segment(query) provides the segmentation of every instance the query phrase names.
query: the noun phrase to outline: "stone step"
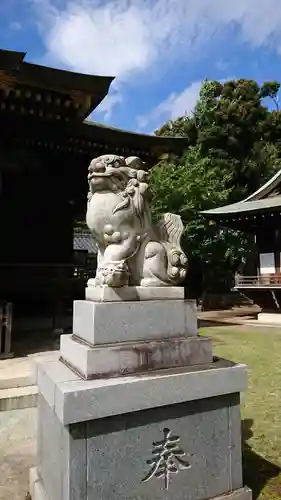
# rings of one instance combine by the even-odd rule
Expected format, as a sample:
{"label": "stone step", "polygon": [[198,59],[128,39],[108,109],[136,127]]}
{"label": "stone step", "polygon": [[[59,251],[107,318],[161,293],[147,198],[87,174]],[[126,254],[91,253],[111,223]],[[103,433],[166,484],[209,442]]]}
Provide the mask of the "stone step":
{"label": "stone step", "polygon": [[36,385],[36,364],[42,360],[58,358],[59,354],[57,351],[45,351],[40,353],[32,354],[22,357],[17,357],[5,360],[0,360],[0,390],[31,386]]}
{"label": "stone step", "polygon": [[35,368],[30,374],[26,374],[13,376],[9,374],[7,377],[0,378],[0,392],[3,390],[30,386],[35,385],[36,381],[35,380]]}
{"label": "stone step", "polygon": [[19,409],[23,409],[37,406],[37,401],[38,389],[36,385],[29,386],[4,389],[0,390],[0,411],[14,410]]}

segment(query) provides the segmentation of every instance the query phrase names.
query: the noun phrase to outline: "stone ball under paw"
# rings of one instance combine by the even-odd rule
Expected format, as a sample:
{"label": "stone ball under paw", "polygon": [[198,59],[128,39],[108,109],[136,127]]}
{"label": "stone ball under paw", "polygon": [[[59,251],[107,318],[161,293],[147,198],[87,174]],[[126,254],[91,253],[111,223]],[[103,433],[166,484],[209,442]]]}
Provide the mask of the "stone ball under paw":
{"label": "stone ball under paw", "polygon": [[107,285],[111,287],[113,287],[115,283],[114,283],[116,280],[116,276],[115,278],[114,274],[110,274],[106,276],[106,280],[105,280]]}

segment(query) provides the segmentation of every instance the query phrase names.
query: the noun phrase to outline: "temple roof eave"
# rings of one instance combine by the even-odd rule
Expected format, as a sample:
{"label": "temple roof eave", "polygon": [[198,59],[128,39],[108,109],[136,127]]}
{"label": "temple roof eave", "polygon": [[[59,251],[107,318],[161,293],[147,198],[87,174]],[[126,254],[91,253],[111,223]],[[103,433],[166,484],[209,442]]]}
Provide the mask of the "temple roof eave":
{"label": "temple roof eave", "polygon": [[113,77],[86,75],[39,65],[23,61],[27,53],[0,49],[0,111],[2,120],[9,121],[9,125],[3,132],[8,138],[19,135],[29,144],[41,147],[90,154],[97,150],[111,151],[120,154],[152,157],[160,159],[162,155],[171,154],[180,155],[188,145],[188,139],[177,137],[161,137],[122,130],[85,119],[97,106],[107,94]]}
{"label": "temple roof eave", "polygon": [[[102,101],[108,93],[109,89],[114,77],[110,76],[105,76],[84,74],[40,65],[24,61],[26,54],[22,52],[3,50],[0,49],[0,85],[2,106],[13,109],[18,108],[22,109],[27,106],[30,111],[34,112],[34,107],[38,108],[40,102],[41,108],[41,112],[46,111],[46,102],[47,104],[47,113],[55,112],[55,114],[68,116],[71,109],[73,113],[69,118],[81,121],[87,117]],[[58,100],[62,104],[60,107],[56,104]]]}
{"label": "temple roof eave", "polygon": [[276,197],[255,200],[251,201],[243,201],[217,208],[201,212],[203,215],[209,218],[226,218],[240,216],[257,215],[262,213],[273,212],[281,212],[281,196],[274,196]]}
{"label": "temple roof eave", "polygon": [[261,199],[267,196],[280,185],[281,181],[281,169],[263,185],[256,191],[245,199],[244,202],[256,201]]}
{"label": "temple roof eave", "polygon": [[134,146],[141,150],[151,149],[155,154],[163,152],[180,153],[188,146],[188,140],[180,137],[162,137],[145,134],[141,134],[136,132],[120,129],[99,123],[86,120],[81,126],[76,128],[76,133],[84,137],[91,137],[95,136],[96,139],[101,138],[103,142],[113,143],[113,145],[117,144],[121,141],[126,144]]}
{"label": "temple roof eave", "polygon": [[101,91],[107,90],[115,77],[111,76],[90,75],[36,64],[24,61],[26,53],[0,49],[0,69],[14,74],[19,81],[30,82],[34,85],[38,84],[44,87],[52,87],[58,90],[62,89],[70,91],[76,90],[81,92],[90,93],[96,90]]}

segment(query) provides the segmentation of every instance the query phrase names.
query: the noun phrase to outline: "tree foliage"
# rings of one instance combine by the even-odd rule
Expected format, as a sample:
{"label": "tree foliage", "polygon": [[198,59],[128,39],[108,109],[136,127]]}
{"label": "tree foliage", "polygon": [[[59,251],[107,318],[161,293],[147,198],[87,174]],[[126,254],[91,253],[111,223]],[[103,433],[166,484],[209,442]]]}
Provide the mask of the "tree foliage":
{"label": "tree foliage", "polygon": [[[253,249],[253,242],[250,236],[228,229],[223,229],[209,224],[202,215],[201,211],[242,200],[257,189],[280,168],[281,142],[281,113],[278,109],[278,92],[280,86],[278,82],[266,82],[260,87],[254,80],[239,79],[226,82],[206,81],[202,85],[199,98],[193,113],[169,122],[157,131],[157,135],[185,137],[189,139],[189,147],[182,157],[168,162],[162,162],[152,169],[151,177],[153,196],[153,211],[156,216],[165,210],[181,214],[185,227],[184,241],[189,253],[201,261],[206,287],[214,286],[214,279],[210,277],[210,269],[217,278],[222,271],[225,276],[233,273],[242,255]],[[273,100],[276,109],[272,111],[265,105],[265,97]]]}
{"label": "tree foliage", "polygon": [[[180,214],[185,228],[183,240],[183,246],[193,265],[200,266],[200,270],[203,274],[204,289],[216,289],[227,288],[231,282],[232,272],[236,265],[240,263],[246,248],[250,247],[247,237],[234,230],[218,228],[215,224],[206,219],[201,212],[222,205],[227,204],[232,190],[230,186],[230,173],[226,170],[221,169],[211,157],[202,157],[199,145],[189,148],[185,154],[174,163],[161,162],[151,172],[151,180],[153,200],[152,208],[155,220],[159,218],[160,214],[169,211]],[[192,283],[192,287],[197,284]]]}
{"label": "tree foliage", "polygon": [[260,89],[260,96],[261,98],[265,98],[267,97],[271,98],[275,105],[277,110],[279,110],[278,95],[278,94],[280,87],[280,83],[275,81],[271,82],[264,82]]}

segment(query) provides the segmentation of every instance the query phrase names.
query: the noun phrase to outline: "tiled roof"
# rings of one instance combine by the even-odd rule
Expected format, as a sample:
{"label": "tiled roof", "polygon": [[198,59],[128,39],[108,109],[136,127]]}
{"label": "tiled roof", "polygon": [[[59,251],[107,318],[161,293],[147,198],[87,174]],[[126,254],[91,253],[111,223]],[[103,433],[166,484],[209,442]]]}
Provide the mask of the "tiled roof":
{"label": "tiled roof", "polygon": [[254,201],[259,200],[265,197],[270,195],[276,188],[280,187],[281,179],[281,170],[280,170],[262,186],[254,193],[244,200],[246,202]]}
{"label": "tiled roof", "polygon": [[213,216],[226,215],[232,215],[236,214],[260,212],[273,211],[281,211],[281,196],[274,196],[276,197],[262,199],[253,201],[243,201],[229,205],[206,211],[202,212],[205,215]]}
{"label": "tiled roof", "polygon": [[[33,101],[33,94],[35,91],[36,98],[39,93],[43,102],[41,108],[45,116],[47,109],[51,114],[51,109],[56,110],[56,114],[67,115],[70,106],[60,105],[54,100],[65,95],[72,104],[73,100],[78,106],[74,108],[76,111],[72,117],[81,121],[93,111],[98,106],[108,93],[110,85],[114,78],[107,76],[86,75],[68,71],[35,64],[23,61],[27,53],[0,49],[0,70],[5,80],[12,83],[18,92],[22,92],[24,96],[28,90],[31,94],[25,101],[27,105],[31,102],[32,110],[35,116],[39,101]],[[13,97],[13,93],[7,94],[5,100],[8,103],[16,107],[16,103],[10,102]],[[80,105],[81,99],[84,105]],[[48,100],[44,102],[44,97]],[[54,97],[53,93],[58,94]],[[21,100],[17,97],[16,101]]]}
{"label": "tiled roof", "polygon": [[85,231],[74,231],[74,235],[73,246],[74,250],[80,250],[87,251],[92,254],[96,254],[98,250],[97,245],[91,234]]}
{"label": "tiled roof", "polygon": [[235,216],[235,214],[247,214],[260,212],[262,213],[270,211],[275,212],[281,212],[281,198],[280,194],[281,174],[281,169],[278,172],[254,193],[242,201],[214,209],[201,212],[207,216]]}

